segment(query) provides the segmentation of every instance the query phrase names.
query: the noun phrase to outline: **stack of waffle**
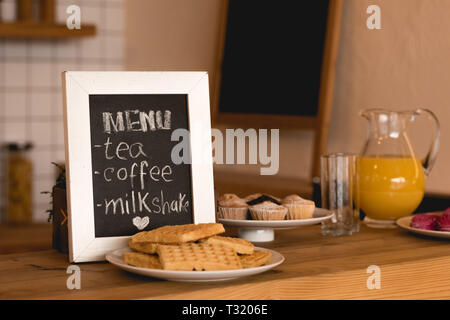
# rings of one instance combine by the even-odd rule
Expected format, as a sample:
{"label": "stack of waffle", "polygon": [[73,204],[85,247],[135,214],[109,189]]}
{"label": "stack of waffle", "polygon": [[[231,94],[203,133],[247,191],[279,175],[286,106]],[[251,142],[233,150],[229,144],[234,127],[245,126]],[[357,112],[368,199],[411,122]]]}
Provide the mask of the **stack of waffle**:
{"label": "stack of waffle", "polygon": [[124,259],[128,265],[146,268],[172,270],[198,271],[229,270],[256,267],[266,264],[271,259],[271,253],[267,251],[255,250],[253,244],[243,239],[218,236],[225,231],[222,224],[216,223],[204,223],[206,224],[167,226],[149,231],[140,232],[131,237],[129,245],[133,252],[125,252]]}

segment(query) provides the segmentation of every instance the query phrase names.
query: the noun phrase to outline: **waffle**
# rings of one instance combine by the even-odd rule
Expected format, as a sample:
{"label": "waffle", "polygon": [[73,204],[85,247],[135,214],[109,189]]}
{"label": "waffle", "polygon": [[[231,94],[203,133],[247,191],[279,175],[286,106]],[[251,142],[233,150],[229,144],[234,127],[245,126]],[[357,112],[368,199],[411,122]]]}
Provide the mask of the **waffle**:
{"label": "waffle", "polygon": [[204,223],[202,224],[191,224],[185,225],[165,226],[149,231],[141,232],[131,237],[131,240],[136,243],[141,242],[147,242],[171,244],[187,243],[188,242],[195,241],[212,236],[225,232],[223,225],[219,223]]}
{"label": "waffle", "polygon": [[255,251],[254,252],[254,253],[250,255],[245,255],[239,256],[240,260],[241,263],[244,268],[249,268],[261,266],[265,264],[270,260],[271,256],[271,252],[259,250]]}
{"label": "waffle", "polygon": [[238,255],[233,249],[219,244],[199,243],[188,243],[190,244],[172,245],[158,245],[157,252],[163,269],[170,270],[181,270],[192,271],[190,270],[203,271],[241,269],[242,267]]}
{"label": "waffle", "polygon": [[129,265],[142,268],[161,269],[162,269],[162,267],[158,257],[142,253],[134,252],[126,252],[123,256],[125,263]]}
{"label": "waffle", "polygon": [[131,240],[129,242],[129,246],[132,250],[143,253],[151,254],[155,254],[157,249],[158,243],[148,242],[143,242],[145,241],[138,242]]}
{"label": "waffle", "polygon": [[135,234],[130,238],[130,243],[131,241],[136,243],[139,242],[143,242],[145,241],[145,237],[148,231],[142,231],[144,232],[140,232]]}
{"label": "waffle", "polygon": [[201,241],[203,242],[211,244],[221,244],[225,246],[229,247],[233,249],[239,254],[252,254],[254,251],[254,245],[250,242],[244,239],[228,237],[220,236],[215,236],[208,238]]}

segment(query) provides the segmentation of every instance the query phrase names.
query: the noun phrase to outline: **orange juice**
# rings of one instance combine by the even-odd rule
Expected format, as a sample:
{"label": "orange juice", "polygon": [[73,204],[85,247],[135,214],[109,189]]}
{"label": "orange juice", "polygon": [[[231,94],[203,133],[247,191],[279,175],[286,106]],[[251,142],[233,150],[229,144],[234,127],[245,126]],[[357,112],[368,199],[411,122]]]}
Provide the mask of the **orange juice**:
{"label": "orange juice", "polygon": [[419,159],[410,157],[360,157],[358,161],[359,185],[359,206],[369,218],[380,220],[392,220],[412,214],[423,199],[425,187],[425,177],[423,168]]}

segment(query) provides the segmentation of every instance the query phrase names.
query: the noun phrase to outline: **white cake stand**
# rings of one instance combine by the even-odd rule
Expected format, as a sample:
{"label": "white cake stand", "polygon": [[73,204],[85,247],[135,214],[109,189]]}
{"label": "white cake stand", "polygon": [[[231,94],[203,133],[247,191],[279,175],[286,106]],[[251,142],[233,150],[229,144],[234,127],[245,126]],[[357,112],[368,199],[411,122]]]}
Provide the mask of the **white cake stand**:
{"label": "white cake stand", "polygon": [[269,242],[275,240],[274,230],[295,228],[303,226],[314,225],[332,218],[333,214],[331,211],[324,209],[316,208],[313,215],[313,218],[309,219],[287,220],[245,220],[223,219],[218,219],[219,222],[225,225],[238,228],[239,237],[252,242]]}

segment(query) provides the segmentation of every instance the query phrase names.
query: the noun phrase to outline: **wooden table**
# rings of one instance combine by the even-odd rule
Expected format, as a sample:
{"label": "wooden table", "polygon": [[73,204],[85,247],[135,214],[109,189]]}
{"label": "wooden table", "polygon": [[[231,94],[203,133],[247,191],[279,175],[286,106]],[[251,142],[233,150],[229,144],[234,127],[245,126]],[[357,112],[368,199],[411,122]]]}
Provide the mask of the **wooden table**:
{"label": "wooden table", "polygon": [[[352,236],[340,237],[321,237],[319,225],[297,229],[278,231],[274,242],[264,246],[280,252],[286,257],[286,261],[275,269],[260,275],[226,282],[197,284],[162,281],[127,273],[107,263],[93,263],[79,264],[81,271],[81,290],[68,290],[66,286],[67,279],[70,275],[65,272],[69,264],[67,256],[50,249],[41,251],[0,255],[0,299],[203,299],[446,299],[450,298],[450,241],[415,236],[400,229],[388,230],[369,229],[362,225],[361,232]],[[366,281],[370,275],[366,271],[370,265],[379,266],[381,271],[380,278],[381,289],[368,290]],[[50,239],[50,229],[44,232],[42,227],[40,232]],[[2,241],[8,241],[2,236]]]}
{"label": "wooden table", "polygon": [[45,250],[52,247],[52,223],[44,223],[42,224],[16,225],[0,224],[0,254],[15,253],[34,251]]}

